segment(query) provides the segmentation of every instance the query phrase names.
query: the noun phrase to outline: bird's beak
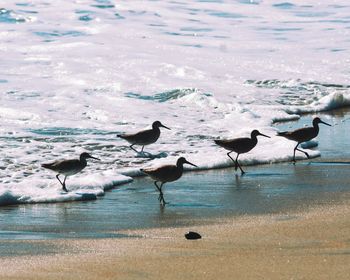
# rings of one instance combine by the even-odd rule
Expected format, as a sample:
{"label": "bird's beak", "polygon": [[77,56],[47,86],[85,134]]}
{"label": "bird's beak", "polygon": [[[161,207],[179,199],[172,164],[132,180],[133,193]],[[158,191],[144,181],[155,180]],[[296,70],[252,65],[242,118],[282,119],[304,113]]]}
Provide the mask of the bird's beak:
{"label": "bird's beak", "polygon": [[90,158],[100,161],[101,160],[97,158],[90,155]]}
{"label": "bird's beak", "polygon": [[169,130],[172,130],[170,128],[162,124],[160,126]]}
{"label": "bird's beak", "polygon": [[321,120],[320,119],[320,123],[322,123],[328,126],[332,126],[331,125]]}
{"label": "bird's beak", "polygon": [[195,167],[199,167],[198,166],[194,164],[189,162],[187,160],[184,162]]}
{"label": "bird's beak", "polygon": [[271,137],[261,133],[258,134],[261,136],[265,136],[263,137],[271,138]]}

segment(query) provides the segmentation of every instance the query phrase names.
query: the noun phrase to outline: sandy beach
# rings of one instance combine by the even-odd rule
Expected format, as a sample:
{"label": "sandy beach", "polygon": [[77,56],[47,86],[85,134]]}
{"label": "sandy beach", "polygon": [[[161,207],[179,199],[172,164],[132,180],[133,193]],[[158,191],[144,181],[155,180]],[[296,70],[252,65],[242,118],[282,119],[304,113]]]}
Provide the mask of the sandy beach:
{"label": "sandy beach", "polygon": [[[53,254],[45,254],[4,258],[0,258],[0,279],[212,279],[216,278],[223,279],[350,279],[350,214],[349,199],[345,197],[345,202],[335,206],[321,206],[305,211],[293,213],[218,219],[207,224],[190,228],[170,228],[137,230],[122,232],[131,236],[130,238],[103,239],[62,239],[51,241],[24,241],[36,246],[55,246],[58,250]],[[202,239],[194,241],[185,240],[184,235],[189,230],[194,230],[202,234]]]}

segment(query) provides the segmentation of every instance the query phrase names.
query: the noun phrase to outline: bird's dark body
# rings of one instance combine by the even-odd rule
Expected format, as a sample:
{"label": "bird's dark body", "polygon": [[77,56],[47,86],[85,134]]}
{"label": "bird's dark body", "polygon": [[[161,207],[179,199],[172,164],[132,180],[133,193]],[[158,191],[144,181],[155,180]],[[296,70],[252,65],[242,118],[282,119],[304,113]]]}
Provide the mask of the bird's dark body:
{"label": "bird's dark body", "polygon": [[148,145],[156,142],[158,139],[160,135],[160,131],[159,127],[154,129],[150,129],[137,132],[138,133],[130,134],[118,135],[118,137],[119,137],[134,145]]}
{"label": "bird's dark body", "polygon": [[226,150],[233,151],[237,153],[246,153],[253,149],[256,145],[257,143],[257,139],[245,138],[235,138],[237,139],[225,140],[215,140],[215,143],[220,146],[226,149]]}
{"label": "bird's dark body", "polygon": [[49,169],[61,174],[68,176],[73,175],[79,172],[85,168],[87,164],[87,162],[80,162],[80,160],[74,159],[70,160],[64,160],[56,161],[52,163],[44,164],[42,164],[42,167]]}
{"label": "bird's dark body", "polygon": [[[197,166],[189,162],[184,158],[180,157],[177,161],[176,165],[165,165],[155,168],[151,168],[141,169],[141,171],[150,176],[155,181],[154,183],[156,187],[160,193],[159,197],[159,201],[163,204],[165,204],[166,203],[163,196],[162,187],[164,183],[171,182],[178,180],[182,176],[183,172],[183,165],[185,164],[189,164],[193,166]],[[157,182],[161,182],[161,186],[158,186]]]}
{"label": "bird's dark body", "polygon": [[312,124],[314,125],[311,127],[300,128],[292,131],[280,132],[278,132],[277,136],[281,136],[289,140],[295,141],[298,143],[297,144],[294,149],[292,162],[293,161],[294,165],[296,161],[295,159],[295,155],[296,151],[299,151],[303,153],[309,158],[309,154],[306,152],[302,150],[298,149],[298,147],[301,143],[312,140],[314,138],[318,135],[319,131],[319,123],[322,123],[326,125],[331,126],[330,124],[323,122],[320,118],[316,117],[315,119],[314,117]]}
{"label": "bird's dark body", "polygon": [[164,165],[164,166],[157,168],[151,169],[153,168],[146,169],[142,169],[142,171],[148,175],[153,179],[164,183],[167,182],[172,182],[177,180],[181,177],[183,172],[183,168],[180,168],[175,165]]}
{"label": "bird's dark body", "polygon": [[[98,159],[85,152],[80,155],[79,159],[60,160],[50,163],[40,165],[44,168],[57,172],[56,178],[60,183],[61,184],[64,191],[69,192],[66,188],[65,183],[67,177],[75,174],[80,172],[81,171],[87,166],[87,162],[86,159],[88,158],[92,158],[98,160],[100,159]],[[61,174],[65,176],[64,177],[63,183],[59,177]]]}
{"label": "bird's dark body", "polygon": [[319,131],[319,127],[317,126],[316,128],[312,127],[301,128],[293,131],[281,132],[278,133],[278,136],[281,136],[293,141],[299,142],[300,143],[312,140],[314,138],[318,135]]}
{"label": "bird's dark body", "polygon": [[[239,155],[243,153],[246,153],[253,149],[257,144],[258,140],[257,141],[257,136],[259,135],[270,138],[270,137],[261,133],[257,130],[253,130],[251,133],[251,137],[249,139],[248,137],[231,139],[223,140],[214,140],[215,143],[220,146],[231,152],[227,153],[228,157],[234,162],[236,171],[239,166],[241,172],[243,175],[245,173],[239,163],[238,160]],[[237,155],[236,160],[232,160],[234,159],[229,154],[236,151]]]}
{"label": "bird's dark body", "polygon": [[132,147],[135,145],[141,145],[142,147],[141,153],[142,151],[143,153],[144,146],[147,145],[151,144],[156,142],[160,136],[160,127],[163,127],[170,130],[171,129],[167,127],[162,124],[158,121],[154,121],[152,125],[152,129],[143,130],[136,133],[128,134],[119,134],[116,136],[125,140],[131,144],[130,148],[136,152],[139,152]]}

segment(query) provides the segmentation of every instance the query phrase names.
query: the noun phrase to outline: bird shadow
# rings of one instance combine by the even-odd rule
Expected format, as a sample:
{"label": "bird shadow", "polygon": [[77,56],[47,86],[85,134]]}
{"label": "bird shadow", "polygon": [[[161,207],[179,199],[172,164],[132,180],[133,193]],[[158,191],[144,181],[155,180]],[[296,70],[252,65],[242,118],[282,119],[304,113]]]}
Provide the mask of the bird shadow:
{"label": "bird shadow", "polygon": [[142,151],[144,152],[137,152],[137,153],[136,157],[139,158],[149,158],[149,159],[164,158],[168,156],[169,155],[165,152],[162,152],[157,154],[153,154],[148,152]]}

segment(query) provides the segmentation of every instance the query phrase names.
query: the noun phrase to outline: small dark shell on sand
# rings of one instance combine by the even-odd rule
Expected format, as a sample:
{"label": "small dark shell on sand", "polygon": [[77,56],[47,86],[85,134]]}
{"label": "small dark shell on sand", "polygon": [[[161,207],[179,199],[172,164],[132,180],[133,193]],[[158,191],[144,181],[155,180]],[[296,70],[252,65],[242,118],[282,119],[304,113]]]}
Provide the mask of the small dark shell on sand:
{"label": "small dark shell on sand", "polygon": [[185,236],[186,239],[191,240],[201,239],[201,235],[199,233],[190,231],[191,232],[186,233]]}

